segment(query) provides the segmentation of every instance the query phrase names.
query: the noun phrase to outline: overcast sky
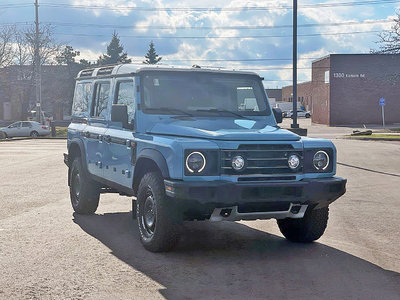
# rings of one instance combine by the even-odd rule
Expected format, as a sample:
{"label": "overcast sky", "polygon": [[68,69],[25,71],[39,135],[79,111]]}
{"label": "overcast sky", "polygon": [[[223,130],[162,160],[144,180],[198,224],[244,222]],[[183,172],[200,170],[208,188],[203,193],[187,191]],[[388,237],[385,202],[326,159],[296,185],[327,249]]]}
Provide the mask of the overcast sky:
{"label": "overcast sky", "polygon": [[[170,64],[216,66],[239,69],[248,69],[255,70],[265,78],[264,84],[268,89],[290,84],[291,74],[292,41],[291,32],[292,17],[291,0],[246,1],[242,0],[228,1],[213,0],[193,1],[177,1],[157,0],[153,1],[111,0],[39,0],[40,22],[54,24],[57,41],[71,45],[75,49],[81,51],[81,58],[96,60],[100,54],[104,53],[113,31],[117,31],[128,54],[134,61],[141,62],[151,40],[153,40],[158,54],[163,57],[162,62]],[[298,14],[299,81],[308,81],[311,76],[311,61],[331,53],[368,53],[371,48],[376,48],[377,32],[392,27],[390,21],[400,7],[400,1],[380,0],[300,1]],[[0,0],[0,23],[7,23],[34,22],[33,0]],[[351,25],[341,25],[350,21]],[[184,8],[196,8],[190,11]],[[217,61],[222,59],[235,61]],[[356,5],[361,3],[369,5]],[[209,8],[205,10],[197,8]]]}

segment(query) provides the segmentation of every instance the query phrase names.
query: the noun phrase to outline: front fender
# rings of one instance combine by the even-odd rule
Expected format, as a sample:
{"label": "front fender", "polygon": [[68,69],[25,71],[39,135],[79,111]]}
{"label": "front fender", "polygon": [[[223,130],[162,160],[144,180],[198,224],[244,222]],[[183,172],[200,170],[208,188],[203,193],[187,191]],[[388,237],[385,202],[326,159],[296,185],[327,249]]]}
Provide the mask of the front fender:
{"label": "front fender", "polygon": [[145,148],[138,154],[137,159],[138,160],[141,158],[146,158],[154,161],[160,170],[164,178],[170,178],[170,176],[168,166],[166,160],[162,154],[158,151],[154,149],[149,148]]}

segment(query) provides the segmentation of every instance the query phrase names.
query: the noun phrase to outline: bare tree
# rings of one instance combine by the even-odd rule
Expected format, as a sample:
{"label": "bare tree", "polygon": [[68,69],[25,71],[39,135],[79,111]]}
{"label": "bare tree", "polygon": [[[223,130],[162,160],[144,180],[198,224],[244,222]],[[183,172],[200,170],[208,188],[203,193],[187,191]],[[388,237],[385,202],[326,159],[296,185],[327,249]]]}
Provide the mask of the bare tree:
{"label": "bare tree", "polygon": [[379,34],[379,41],[377,42],[379,45],[379,50],[373,50],[372,52],[376,53],[389,54],[400,54],[400,13],[397,13],[397,17],[394,20],[395,24],[392,26],[390,30],[386,30]]}
{"label": "bare tree", "polygon": [[[39,31],[39,48],[40,64],[42,65],[47,64],[51,64],[55,63],[56,57],[59,53],[62,48],[62,44],[56,42],[53,36],[53,27],[49,25],[42,25]],[[31,57],[35,56],[34,55],[35,45],[36,39],[34,26],[26,28],[25,35],[27,43]]]}
{"label": "bare tree", "polygon": [[8,26],[7,26],[0,28],[0,67],[5,67],[11,64],[13,60],[13,51],[12,42],[13,32],[12,27]]}
{"label": "bare tree", "polygon": [[22,66],[25,65],[32,64],[33,60],[27,40],[26,36],[24,31],[19,30],[14,25],[13,29],[14,41],[14,60],[15,64]]}

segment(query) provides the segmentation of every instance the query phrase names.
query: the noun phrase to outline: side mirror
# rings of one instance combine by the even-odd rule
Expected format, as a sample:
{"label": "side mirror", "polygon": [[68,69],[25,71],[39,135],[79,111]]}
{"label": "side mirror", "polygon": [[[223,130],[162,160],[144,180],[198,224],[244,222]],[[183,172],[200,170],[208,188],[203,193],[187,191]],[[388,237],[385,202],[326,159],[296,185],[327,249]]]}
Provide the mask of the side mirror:
{"label": "side mirror", "polygon": [[130,127],[128,122],[128,118],[127,105],[119,104],[112,104],[111,117],[111,121],[114,122],[118,122],[122,123],[122,127],[128,129]]}
{"label": "side mirror", "polygon": [[274,118],[275,116],[276,121],[278,124],[283,122],[283,117],[282,110],[279,108],[273,108]]}

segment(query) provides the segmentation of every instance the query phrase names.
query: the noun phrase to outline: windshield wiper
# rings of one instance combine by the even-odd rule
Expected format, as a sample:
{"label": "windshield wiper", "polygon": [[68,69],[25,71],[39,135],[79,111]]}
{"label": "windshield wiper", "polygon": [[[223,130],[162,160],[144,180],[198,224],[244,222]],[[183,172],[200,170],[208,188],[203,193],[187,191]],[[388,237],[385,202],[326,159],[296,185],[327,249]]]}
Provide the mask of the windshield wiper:
{"label": "windshield wiper", "polygon": [[190,113],[186,111],[180,109],[167,107],[159,107],[155,108],[146,108],[146,110],[155,111],[167,112],[174,113],[178,113],[182,115],[187,115],[185,116],[193,117],[193,114]]}
{"label": "windshield wiper", "polygon": [[245,119],[250,119],[238,113],[228,110],[217,108],[210,108],[208,109],[196,109],[197,112],[210,112],[225,113],[229,113],[240,118]]}

